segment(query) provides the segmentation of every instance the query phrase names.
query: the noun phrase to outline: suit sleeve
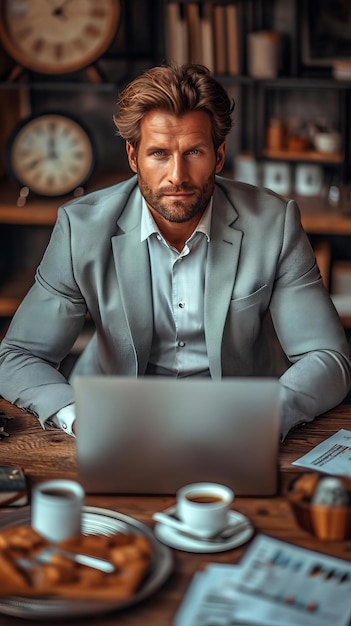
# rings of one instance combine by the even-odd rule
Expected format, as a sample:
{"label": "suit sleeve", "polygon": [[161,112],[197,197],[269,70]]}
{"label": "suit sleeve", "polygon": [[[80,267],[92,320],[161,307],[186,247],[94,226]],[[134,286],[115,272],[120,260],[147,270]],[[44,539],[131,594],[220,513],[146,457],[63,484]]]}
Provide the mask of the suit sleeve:
{"label": "suit sleeve", "polygon": [[290,201],[287,207],[282,246],[270,309],[277,336],[291,364],[281,378],[282,422],[282,437],[284,438],[290,429],[300,423],[313,420],[317,416],[331,409],[342,401],[350,388],[350,362],[349,349],[344,330],[337,312],[323,283],[307,236],[302,228],[298,208],[295,202]]}
{"label": "suit sleeve", "polygon": [[71,237],[68,217],[64,209],[60,209],[57,221],[48,246],[36,274],[35,282],[18,309],[0,348],[0,392],[4,398],[38,416],[42,425],[50,417],[63,407],[73,402],[73,390],[58,368],[62,360],[69,352],[84,324],[86,312],[86,305],[78,288],[74,276],[71,259]]}

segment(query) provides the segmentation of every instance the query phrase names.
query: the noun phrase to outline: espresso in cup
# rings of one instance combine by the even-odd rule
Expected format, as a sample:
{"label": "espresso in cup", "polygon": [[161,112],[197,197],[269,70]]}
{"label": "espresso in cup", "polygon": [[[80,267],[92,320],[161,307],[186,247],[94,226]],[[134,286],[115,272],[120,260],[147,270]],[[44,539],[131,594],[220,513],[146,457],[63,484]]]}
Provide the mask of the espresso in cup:
{"label": "espresso in cup", "polygon": [[229,518],[229,511],[234,498],[234,494],[232,490],[224,485],[213,483],[195,483],[182,487],[177,493],[177,502],[176,509],[178,518],[188,526],[190,530],[199,535],[209,537],[216,534],[222,530],[227,526]]}
{"label": "espresso in cup", "polygon": [[41,492],[44,496],[46,496],[63,499],[64,500],[70,500],[74,501],[76,498],[76,494],[71,491],[67,489],[61,488],[62,489],[56,488],[57,489],[51,488],[47,488],[49,489],[42,489]]}
{"label": "espresso in cup", "polygon": [[188,501],[203,504],[212,504],[218,502],[223,502],[223,498],[220,497],[212,494],[193,494],[195,495],[189,494],[191,495],[186,496]]}

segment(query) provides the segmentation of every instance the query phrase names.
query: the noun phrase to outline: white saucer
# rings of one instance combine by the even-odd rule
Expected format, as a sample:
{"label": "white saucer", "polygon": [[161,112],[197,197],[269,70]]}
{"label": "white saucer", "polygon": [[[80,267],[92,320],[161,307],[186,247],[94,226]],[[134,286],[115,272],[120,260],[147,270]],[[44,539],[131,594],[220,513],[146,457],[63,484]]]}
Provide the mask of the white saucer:
{"label": "white saucer", "polygon": [[247,522],[247,527],[237,534],[218,542],[209,541],[204,539],[197,539],[189,537],[164,523],[158,522],[154,528],[154,535],[164,544],[183,551],[202,553],[210,553],[221,552],[233,549],[242,545],[248,541],[252,536],[254,531],[254,527],[246,516],[236,511],[229,511],[229,524]]}

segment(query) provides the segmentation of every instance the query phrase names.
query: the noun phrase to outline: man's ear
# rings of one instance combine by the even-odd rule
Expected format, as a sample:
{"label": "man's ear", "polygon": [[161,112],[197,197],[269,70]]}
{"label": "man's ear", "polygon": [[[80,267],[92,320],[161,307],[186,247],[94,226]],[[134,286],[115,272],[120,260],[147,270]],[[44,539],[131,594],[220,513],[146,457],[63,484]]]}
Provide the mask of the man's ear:
{"label": "man's ear", "polygon": [[130,167],[135,174],[137,171],[137,158],[136,149],[128,142],[126,142],[126,150]]}
{"label": "man's ear", "polygon": [[218,174],[223,168],[225,160],[226,146],[226,142],[223,142],[219,147],[217,151],[216,160],[216,166],[215,173]]}

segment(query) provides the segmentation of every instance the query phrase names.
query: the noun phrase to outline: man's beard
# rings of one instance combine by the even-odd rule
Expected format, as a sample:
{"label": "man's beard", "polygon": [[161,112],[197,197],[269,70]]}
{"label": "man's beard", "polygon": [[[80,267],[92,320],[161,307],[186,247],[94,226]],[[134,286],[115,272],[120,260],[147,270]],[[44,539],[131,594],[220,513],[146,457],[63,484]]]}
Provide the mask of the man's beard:
{"label": "man's beard", "polygon": [[[207,206],[213,193],[215,178],[214,173],[207,179],[201,187],[193,187],[186,184],[177,186],[171,186],[165,187],[157,192],[153,192],[144,179],[139,169],[137,170],[139,188],[148,206],[155,210],[162,217],[171,222],[183,223],[188,221],[197,215],[203,213]],[[169,200],[164,194],[180,193],[189,191],[195,194],[196,198],[192,197],[192,201],[180,200]]]}

